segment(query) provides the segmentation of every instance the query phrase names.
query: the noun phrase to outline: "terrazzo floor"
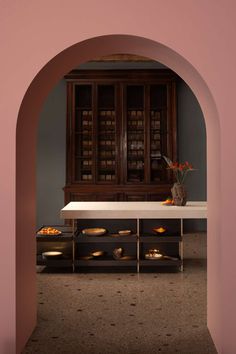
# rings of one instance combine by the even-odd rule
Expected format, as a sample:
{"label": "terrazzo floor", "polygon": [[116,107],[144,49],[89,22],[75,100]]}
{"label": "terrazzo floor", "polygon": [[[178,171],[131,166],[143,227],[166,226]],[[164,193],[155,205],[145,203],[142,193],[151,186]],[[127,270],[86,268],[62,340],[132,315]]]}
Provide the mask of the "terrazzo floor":
{"label": "terrazzo floor", "polygon": [[183,273],[154,273],[130,274],[126,273],[118,274],[104,274],[38,273],[38,324],[22,354],[32,354],[36,353],[45,354],[93,354],[114,354],[118,353],[127,354],[173,353],[190,354],[213,354],[217,353],[206,326],[206,234],[184,235],[185,268]]}

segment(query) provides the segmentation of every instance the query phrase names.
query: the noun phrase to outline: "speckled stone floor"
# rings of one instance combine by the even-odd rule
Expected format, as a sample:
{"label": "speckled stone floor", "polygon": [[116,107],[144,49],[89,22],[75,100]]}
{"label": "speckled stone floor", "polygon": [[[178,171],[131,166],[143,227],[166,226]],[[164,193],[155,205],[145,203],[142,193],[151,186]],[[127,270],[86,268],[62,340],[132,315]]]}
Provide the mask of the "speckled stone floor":
{"label": "speckled stone floor", "polygon": [[190,354],[211,354],[216,353],[214,346],[206,326],[206,234],[186,235],[184,241],[185,269],[183,273],[144,273],[139,275],[135,274],[78,274],[60,273],[54,274],[42,273],[38,274],[38,325],[28,342],[23,353],[28,354],[38,353],[43,354],[78,354],[114,354],[118,353],[127,354],[173,353]]}

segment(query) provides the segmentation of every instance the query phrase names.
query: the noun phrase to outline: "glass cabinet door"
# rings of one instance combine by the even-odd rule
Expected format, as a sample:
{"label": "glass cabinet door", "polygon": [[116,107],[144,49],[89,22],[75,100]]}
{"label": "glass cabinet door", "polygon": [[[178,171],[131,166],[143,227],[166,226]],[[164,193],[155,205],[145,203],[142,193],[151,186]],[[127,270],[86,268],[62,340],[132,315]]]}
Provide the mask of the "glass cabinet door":
{"label": "glass cabinet door", "polygon": [[167,86],[163,84],[158,84],[156,85],[150,85],[150,105],[149,120],[150,130],[149,134],[150,144],[150,182],[156,183],[166,181],[167,175],[166,165],[163,158],[163,155],[168,156],[167,147],[167,133],[168,135],[167,126]]}
{"label": "glass cabinet door", "polygon": [[92,85],[75,85],[74,90],[74,114],[75,118],[74,122],[75,128],[72,127],[74,143],[74,172],[74,181],[81,182],[92,183],[94,179],[94,174],[93,169],[94,165],[93,152],[94,148],[93,143],[93,122],[92,99]]}
{"label": "glass cabinet door", "polygon": [[178,77],[171,71],[166,69],[156,70],[74,70],[65,76],[67,83],[67,120],[66,143],[66,184],[64,188],[66,202],[73,200],[110,201],[114,200],[141,201],[163,200],[169,195],[171,186],[174,180],[172,171],[168,170],[163,156],[168,156],[172,161],[177,161],[177,132],[176,81]]}
{"label": "glass cabinet door", "polygon": [[126,159],[127,163],[126,170],[126,182],[140,183],[144,182],[145,176],[145,168],[144,164],[145,158],[145,122],[144,99],[144,85],[128,85],[126,88],[126,126],[127,130],[126,143],[126,153],[127,157]]}
{"label": "glass cabinet door", "polygon": [[97,86],[97,153],[96,168],[97,182],[104,183],[117,183],[117,155],[118,151],[117,144],[117,128],[116,105],[116,89],[115,85],[109,85],[103,84]]}

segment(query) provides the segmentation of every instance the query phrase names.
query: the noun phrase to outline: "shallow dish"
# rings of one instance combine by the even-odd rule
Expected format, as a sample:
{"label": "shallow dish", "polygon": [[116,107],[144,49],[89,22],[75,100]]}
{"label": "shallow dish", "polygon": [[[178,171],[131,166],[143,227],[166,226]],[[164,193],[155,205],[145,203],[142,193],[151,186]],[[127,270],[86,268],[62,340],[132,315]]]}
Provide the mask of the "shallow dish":
{"label": "shallow dish", "polygon": [[100,257],[105,255],[105,251],[95,251],[91,253],[91,256],[94,257]]}
{"label": "shallow dish", "polygon": [[56,251],[46,251],[48,252],[43,252],[42,254],[42,258],[45,259],[58,259],[62,258],[63,254],[62,252]]}
{"label": "shallow dish", "polygon": [[119,233],[118,234],[121,236],[127,236],[131,234],[131,230],[121,230],[117,232]]}
{"label": "shallow dish", "polygon": [[166,228],[162,227],[158,227],[160,228],[153,228],[153,231],[159,234],[162,234],[166,232]]}
{"label": "shallow dish", "polygon": [[108,231],[104,228],[90,228],[82,230],[82,234],[89,236],[99,236],[103,235]]}
{"label": "shallow dish", "polygon": [[59,230],[55,228],[51,227],[44,227],[36,233],[39,235],[49,235],[54,236],[62,234],[63,233]]}
{"label": "shallow dish", "polygon": [[164,255],[162,255],[158,253],[154,254],[145,254],[145,259],[150,260],[158,260],[164,257],[162,256]]}

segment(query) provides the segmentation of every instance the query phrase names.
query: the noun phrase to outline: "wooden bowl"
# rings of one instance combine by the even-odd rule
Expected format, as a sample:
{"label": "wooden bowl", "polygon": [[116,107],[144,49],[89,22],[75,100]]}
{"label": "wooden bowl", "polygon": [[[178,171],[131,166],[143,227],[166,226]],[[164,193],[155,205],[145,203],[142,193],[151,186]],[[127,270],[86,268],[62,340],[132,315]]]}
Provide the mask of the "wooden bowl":
{"label": "wooden bowl", "polygon": [[158,234],[164,234],[166,232],[166,228],[162,227],[157,227],[159,228],[152,228],[154,229],[152,230]]}
{"label": "wooden bowl", "polygon": [[108,231],[104,228],[90,228],[82,230],[82,234],[89,236],[99,236],[103,235]]}
{"label": "wooden bowl", "polygon": [[96,258],[97,257],[101,257],[105,255],[105,251],[103,251],[97,250],[99,251],[95,251],[91,253],[91,257],[92,256]]}

